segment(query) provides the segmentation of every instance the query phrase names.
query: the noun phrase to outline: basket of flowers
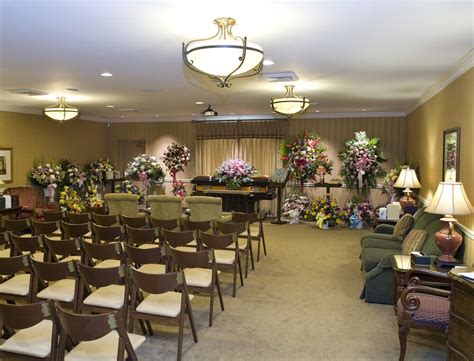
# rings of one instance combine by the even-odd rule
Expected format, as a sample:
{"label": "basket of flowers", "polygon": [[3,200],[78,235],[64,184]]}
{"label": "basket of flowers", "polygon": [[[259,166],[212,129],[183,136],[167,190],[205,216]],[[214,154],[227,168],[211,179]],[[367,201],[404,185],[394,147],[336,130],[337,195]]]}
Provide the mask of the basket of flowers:
{"label": "basket of flowers", "polygon": [[86,204],[88,207],[95,208],[99,208],[104,207],[104,202],[102,198],[100,193],[98,192],[98,188],[96,184],[91,184],[87,186],[87,191],[85,197]]}
{"label": "basket of flowers", "polygon": [[85,206],[84,202],[78,194],[76,190],[73,189],[68,186],[64,186],[63,190],[59,194],[59,203],[61,211],[64,211],[77,214],[85,211]]}
{"label": "basket of flowers", "polygon": [[309,203],[307,197],[296,193],[292,194],[285,199],[282,206],[283,215],[290,218],[290,224],[298,224],[301,216],[302,216]]}
{"label": "basket of flowers", "polygon": [[77,163],[66,160],[61,162],[61,166],[64,171],[64,184],[73,188],[80,189],[84,188],[87,180],[86,173],[82,166]]}
{"label": "basket of flowers", "polygon": [[218,181],[224,183],[228,189],[239,189],[244,183],[252,181],[250,177],[257,174],[256,170],[251,164],[244,161],[240,159],[231,159],[223,162],[215,171],[212,177],[213,179]]}
{"label": "basket of flowers", "polygon": [[102,184],[106,177],[107,172],[113,172],[114,166],[110,163],[109,159],[103,159],[101,158],[97,160],[90,163],[86,166],[86,172],[90,180],[94,183],[98,183]]}
{"label": "basket of flowers", "polygon": [[332,197],[329,198],[325,197],[318,197],[311,202],[308,208],[305,212],[304,218],[310,220],[314,220],[319,228],[324,229],[328,229],[329,227],[333,227],[342,223],[343,219],[340,208],[337,203],[336,199]]}
{"label": "basket of flowers", "polygon": [[349,201],[343,209],[346,215],[345,222],[353,229],[363,229],[364,223],[371,224],[374,218],[374,211],[372,205],[368,202],[363,201],[359,202],[352,200],[354,201]]}

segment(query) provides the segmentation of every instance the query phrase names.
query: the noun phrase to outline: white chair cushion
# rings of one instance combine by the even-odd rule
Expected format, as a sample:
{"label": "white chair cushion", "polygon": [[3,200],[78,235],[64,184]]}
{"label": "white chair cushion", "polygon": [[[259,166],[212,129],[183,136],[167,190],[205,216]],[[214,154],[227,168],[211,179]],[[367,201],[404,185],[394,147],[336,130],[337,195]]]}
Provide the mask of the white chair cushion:
{"label": "white chair cushion", "polygon": [[[187,286],[205,287],[209,287],[212,282],[212,269],[196,268],[189,268],[184,270],[186,281]],[[217,272],[220,273],[220,271]]]}
{"label": "white chair cushion", "polygon": [[[247,247],[247,238],[239,238],[238,241],[239,250],[245,250]],[[232,244],[227,247],[227,248],[231,249],[235,249],[235,243]]]}
{"label": "white chair cushion", "polygon": [[109,260],[104,260],[99,263],[93,267],[100,268],[111,268],[120,266],[121,263],[120,260],[108,259]]}
{"label": "white chair cushion", "polygon": [[154,274],[162,274],[166,273],[166,266],[162,264],[145,264],[138,269],[140,272]]}
{"label": "white chair cushion", "polygon": [[[145,297],[144,301],[141,302],[136,309],[138,312],[155,315],[167,317],[176,317],[179,315],[181,308],[181,292],[167,292],[162,294],[151,294]],[[195,297],[192,295],[190,295],[190,300]]]}
{"label": "white chair cushion", "polygon": [[51,282],[49,286],[37,294],[37,297],[43,299],[55,300],[65,302],[72,302],[74,298],[75,292],[75,287],[76,279],[63,279],[55,282]]}
{"label": "white chair cushion", "polygon": [[59,262],[67,262],[75,260],[76,261],[80,262],[81,260],[81,256],[77,255],[70,255],[72,256],[64,257],[66,258],[60,260]]}
{"label": "white chair cushion", "polygon": [[138,248],[142,249],[146,249],[157,248],[159,247],[159,244],[145,243],[147,244],[143,244],[138,247]]}
{"label": "white chair cushion", "polygon": [[215,257],[216,259],[216,263],[221,264],[225,264],[229,265],[234,264],[235,260],[235,251],[229,250],[214,250]]}
{"label": "white chair cushion", "polygon": [[18,274],[10,279],[0,284],[0,293],[21,296],[25,296],[29,293],[30,285],[30,274]]}
{"label": "white chair cushion", "polygon": [[62,240],[62,238],[61,233],[57,234],[54,234],[46,236],[49,237],[47,238],[53,241],[56,240]]}
{"label": "white chair cushion", "polygon": [[120,309],[124,302],[124,296],[125,286],[121,285],[110,285],[103,287],[99,288],[87,297],[83,302],[86,305],[102,307],[110,308],[115,309]]}
{"label": "white chair cushion", "polygon": [[4,249],[0,251],[0,258],[5,257],[10,257],[11,250],[9,247],[8,249]]}
{"label": "white chair cushion", "polygon": [[52,321],[48,320],[44,320],[39,323],[31,327],[25,329],[19,330],[12,336],[3,343],[0,347],[0,351],[5,351],[17,354],[42,358],[47,357],[50,353],[51,349],[52,327]]}
{"label": "white chair cushion", "polygon": [[[114,330],[110,332],[110,333],[99,339],[91,341],[84,341],[80,343],[65,356],[65,361],[116,361],[117,359],[119,334]],[[146,339],[144,336],[128,333],[133,349],[136,350],[140,345],[144,343]]]}
{"label": "white chair cushion", "polygon": [[32,254],[28,251],[25,251],[21,253],[24,255],[29,255],[31,254],[31,257],[38,261],[44,262],[44,252],[39,251]]}
{"label": "white chair cushion", "polygon": [[184,246],[180,246],[173,249],[183,252],[196,252],[196,248],[192,247]]}
{"label": "white chair cushion", "polygon": [[21,234],[20,237],[24,238],[28,238],[32,237],[32,234],[30,233],[24,233],[26,234]]}

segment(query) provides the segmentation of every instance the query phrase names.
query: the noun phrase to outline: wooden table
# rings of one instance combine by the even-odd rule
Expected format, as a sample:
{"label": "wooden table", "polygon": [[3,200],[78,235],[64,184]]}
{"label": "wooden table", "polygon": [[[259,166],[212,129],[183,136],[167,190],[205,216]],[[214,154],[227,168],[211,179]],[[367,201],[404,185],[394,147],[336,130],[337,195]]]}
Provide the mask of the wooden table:
{"label": "wooden table", "polygon": [[464,272],[473,272],[474,268],[456,268],[451,270],[448,275],[452,278],[452,286],[450,316],[450,320],[448,330],[448,360],[474,360],[474,283],[460,276],[459,273]]}
{"label": "wooden table", "polygon": [[8,208],[0,209],[0,217],[9,215],[13,214],[18,215],[21,211],[22,207],[20,206],[15,206],[17,207],[12,207]]}

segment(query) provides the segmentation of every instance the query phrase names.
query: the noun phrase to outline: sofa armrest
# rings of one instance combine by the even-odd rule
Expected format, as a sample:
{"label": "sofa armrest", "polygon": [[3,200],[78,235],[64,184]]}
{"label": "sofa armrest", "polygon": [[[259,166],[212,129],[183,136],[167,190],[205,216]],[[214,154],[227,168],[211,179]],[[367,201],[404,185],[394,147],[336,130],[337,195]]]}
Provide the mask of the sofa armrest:
{"label": "sofa armrest", "polygon": [[380,224],[376,226],[374,230],[375,233],[388,234],[393,234],[395,226],[394,225],[384,224]]}
{"label": "sofa armrest", "polygon": [[376,238],[366,238],[362,240],[361,241],[361,247],[362,249],[367,248],[375,248],[390,249],[401,250],[402,242],[398,238],[394,237],[388,238],[388,237],[383,239],[378,237]]}

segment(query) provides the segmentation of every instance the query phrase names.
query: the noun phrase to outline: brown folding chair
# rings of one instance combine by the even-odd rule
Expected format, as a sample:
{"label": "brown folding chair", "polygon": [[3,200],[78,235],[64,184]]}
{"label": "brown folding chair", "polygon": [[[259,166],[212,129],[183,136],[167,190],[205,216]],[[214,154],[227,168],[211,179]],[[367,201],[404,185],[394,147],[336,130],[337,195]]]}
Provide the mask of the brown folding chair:
{"label": "brown folding chair", "polygon": [[126,281],[127,277],[125,265],[121,265],[117,267],[105,268],[100,268],[90,267],[83,264],[77,264],[80,276],[80,281],[78,303],[78,309],[79,313],[85,311],[103,313],[118,310],[122,313],[123,321],[127,320],[128,301],[130,296],[128,283]]}
{"label": "brown folding chair", "polygon": [[91,216],[90,213],[74,213],[68,212],[67,215],[68,222],[72,224],[82,224],[87,223],[91,220]]}
{"label": "brown folding chair", "polygon": [[153,228],[134,228],[130,226],[126,225],[125,227],[127,236],[127,242],[131,245],[135,245],[140,248],[149,248],[158,247],[159,243],[155,242],[158,240],[158,231]]}
{"label": "brown folding chair", "polygon": [[3,219],[5,230],[13,234],[20,235],[24,234],[31,235],[32,233],[32,229],[31,220],[30,218],[26,219],[18,219],[20,220],[4,218]]}
{"label": "brown folding chair", "polygon": [[109,226],[103,226],[93,223],[93,230],[94,238],[95,242],[101,243],[103,242],[108,243],[112,242],[123,241],[123,230],[121,225]]}
{"label": "brown folding chair", "polygon": [[36,261],[35,259],[31,259],[33,269],[38,276],[40,281],[42,290],[36,293],[37,283],[35,286],[34,293],[34,298],[45,299],[58,302],[76,312],[77,312],[79,279],[75,261],[53,263]]}
{"label": "brown folding chair", "polygon": [[3,249],[0,250],[0,258],[3,257],[9,257],[14,255],[14,250],[11,245],[10,237],[9,232],[0,232],[0,246],[3,246]]}
{"label": "brown folding chair", "polygon": [[151,217],[150,216],[150,221],[153,228],[157,229],[157,232],[160,243],[163,247],[164,243],[164,239],[163,238],[162,233],[164,229],[169,230],[181,230],[181,223],[180,219],[162,220]]}
{"label": "brown folding chair", "polygon": [[[235,299],[236,293],[237,272],[239,272],[241,284],[242,287],[244,285],[240,258],[240,254],[238,246],[237,235],[235,234],[211,234],[200,232],[199,240],[204,249],[213,249],[215,257],[217,269],[223,271],[233,271],[233,296]],[[228,249],[231,245],[234,249]]]}
{"label": "brown folding chair", "polygon": [[165,241],[166,245],[171,247],[180,251],[189,252],[193,252],[198,249],[197,232],[195,231],[175,231],[163,230],[163,237]]}
{"label": "brown folding chair", "polygon": [[[187,312],[192,332],[194,342],[198,342],[197,334],[191,304],[191,300],[193,296],[188,294],[184,273],[182,272],[176,272],[165,274],[153,274],[143,273],[130,266],[130,277],[132,281],[132,293],[129,327],[129,332],[133,332],[134,319],[170,324],[168,323],[179,325],[178,338],[177,361],[181,360],[185,312]],[[151,327],[150,335],[154,334]],[[148,294],[143,297],[143,293]]]}
{"label": "brown folding chair", "polygon": [[34,232],[34,235],[43,236],[47,236],[51,239],[62,239],[62,232],[60,224],[60,221],[43,222],[39,222],[34,220],[32,220],[32,224]]}
{"label": "brown folding chair", "polygon": [[85,255],[85,263],[97,268],[106,268],[117,267],[125,263],[125,255],[122,246],[120,242],[114,242],[103,244],[98,244],[81,241],[81,246],[84,251]]}
{"label": "brown folding chair", "polygon": [[47,261],[47,253],[43,244],[41,237],[39,236],[24,237],[11,234],[10,237],[14,251],[15,255],[20,255],[25,254],[29,255],[33,258],[40,261]]}
{"label": "brown folding chair", "polygon": [[92,213],[92,219],[94,223],[103,226],[112,226],[120,224],[119,216],[117,215],[108,215],[102,214]]}
{"label": "brown folding chair", "polygon": [[0,275],[3,280],[0,284],[0,299],[4,299],[8,302],[25,301],[29,303],[33,302],[37,280],[36,275],[32,269],[29,255],[21,255],[19,256],[0,258]]}
{"label": "brown folding chair", "polygon": [[107,210],[106,210],[105,206],[100,207],[96,207],[86,206],[86,212],[91,214],[92,215],[96,214],[101,215],[105,215],[107,214]]}
{"label": "brown folding chair", "polygon": [[0,304],[0,328],[6,329],[15,331],[0,346],[0,359],[5,360],[57,360],[58,331],[57,326],[58,322],[56,316],[53,304],[49,301],[38,302],[38,303],[23,305]]}
{"label": "brown folding chair", "polygon": [[184,252],[173,249],[170,249],[174,270],[184,270],[187,287],[190,292],[194,292],[201,293],[205,292],[210,294],[209,325],[212,328],[213,318],[214,296],[214,288],[217,287],[218,295],[222,311],[224,311],[224,306],[218,275],[218,271],[216,266],[214,252],[213,250],[209,250],[193,252]]}
{"label": "brown folding chair", "polygon": [[62,211],[44,210],[43,215],[44,220],[45,222],[62,221],[64,218],[64,212]]}
{"label": "brown folding chair", "polygon": [[185,219],[183,219],[183,230],[187,230],[188,231],[192,230],[206,232],[213,232],[214,228],[213,221],[192,221]]}
{"label": "brown folding chair", "polygon": [[[238,223],[247,222],[249,226],[248,227],[248,234],[250,237],[250,239],[258,242],[257,259],[257,263],[260,258],[260,254],[261,244],[263,244],[264,255],[267,255],[266,244],[265,240],[263,224],[263,220],[260,213],[244,213],[232,211],[232,222]],[[256,235],[252,235],[252,224],[258,223],[258,229]]]}
{"label": "brown folding chair", "polygon": [[251,240],[247,230],[249,224],[244,222],[240,223],[228,222],[223,222],[215,221],[216,227],[219,233],[224,234],[237,234],[237,236],[241,235],[245,233],[246,235],[244,240],[243,238],[241,243],[239,238],[238,240],[239,248],[240,252],[245,253],[246,257],[245,268],[245,278],[249,277],[248,276],[249,258],[250,258],[252,269],[253,270],[255,269],[254,264],[253,250]]}
{"label": "brown folding chair", "polygon": [[84,261],[84,253],[81,247],[80,238],[74,238],[62,240],[51,240],[46,236],[44,240],[47,251],[47,262],[67,262],[73,260],[80,262]]}
{"label": "brown folding chair", "polygon": [[93,353],[95,360],[109,360],[112,358],[120,361],[124,361],[124,352],[126,352],[129,360],[138,361],[135,351],[145,340],[144,336],[127,333],[124,323],[118,311],[102,314],[92,315],[71,313],[57,306],[57,313],[60,325],[60,332],[58,356],[58,360],[64,360],[66,350],[66,346],[69,338],[78,343],[73,349],[68,352],[68,357],[75,360],[88,360]]}
{"label": "brown folding chair", "polygon": [[131,217],[123,215],[120,216],[121,222],[121,224],[135,228],[149,228],[149,225],[147,216],[144,212],[143,217]]}
{"label": "brown folding chair", "polygon": [[92,242],[93,235],[92,234],[91,227],[89,222],[81,223],[69,223],[62,221],[62,228],[66,239],[76,238],[80,238],[89,240]]}
{"label": "brown folding chair", "polygon": [[131,264],[141,272],[155,274],[161,274],[166,273],[169,269],[168,261],[168,257],[166,257],[166,247],[141,248],[132,246],[128,244],[124,244],[124,250],[127,257],[128,264]]}

